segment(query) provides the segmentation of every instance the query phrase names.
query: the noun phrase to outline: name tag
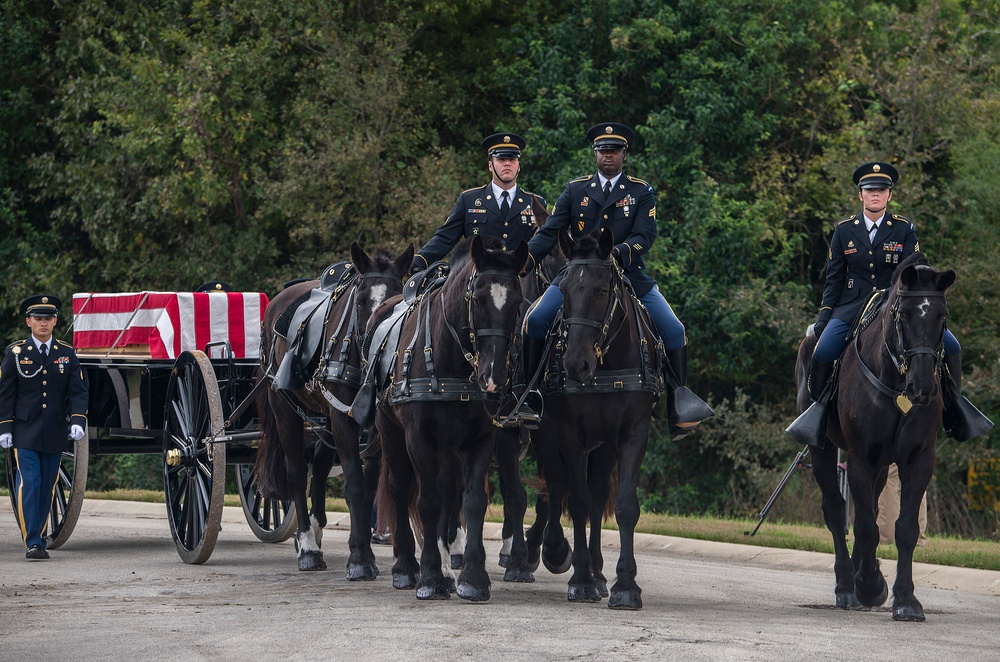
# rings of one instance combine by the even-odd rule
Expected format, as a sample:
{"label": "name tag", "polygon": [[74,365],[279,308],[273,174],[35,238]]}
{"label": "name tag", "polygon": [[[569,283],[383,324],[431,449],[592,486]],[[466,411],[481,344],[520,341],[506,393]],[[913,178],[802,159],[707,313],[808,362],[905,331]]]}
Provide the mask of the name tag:
{"label": "name tag", "polygon": [[851,249],[844,250],[844,255],[847,255],[852,254],[857,252],[857,248],[853,248]]}

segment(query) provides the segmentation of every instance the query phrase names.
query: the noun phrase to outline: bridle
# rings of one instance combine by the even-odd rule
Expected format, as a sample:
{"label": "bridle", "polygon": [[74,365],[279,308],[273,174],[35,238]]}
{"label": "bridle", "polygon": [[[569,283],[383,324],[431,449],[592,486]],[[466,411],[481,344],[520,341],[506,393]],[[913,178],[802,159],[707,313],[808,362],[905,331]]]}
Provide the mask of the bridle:
{"label": "bridle", "polygon": [[597,329],[600,333],[594,345],[595,354],[600,364],[603,364],[603,357],[621,329],[621,324],[609,338],[610,327],[617,310],[621,306],[622,282],[620,268],[614,259],[580,258],[568,261],[566,265],[567,273],[564,277],[564,283],[568,275],[568,270],[574,266],[602,266],[611,268],[612,278],[612,290],[609,302],[603,318],[600,322],[584,317],[563,318],[562,323],[562,338],[565,345],[571,326],[584,326]]}
{"label": "bridle", "polygon": [[902,322],[899,311],[900,299],[904,297],[945,297],[944,291],[897,291],[897,298],[891,307],[889,312],[893,321],[896,334],[896,345],[897,353],[893,353],[888,346],[887,341],[883,340],[887,352],[901,375],[905,375],[908,369],[908,361],[912,356],[924,354],[934,356],[935,358],[936,369],[939,369],[944,356],[943,345],[943,332],[937,343],[937,347],[931,347],[925,346],[906,349],[903,336]]}
{"label": "bridle", "polygon": [[[944,356],[943,343],[943,331],[936,347],[920,346],[907,349],[905,345],[900,310],[900,299],[904,297],[945,297],[945,292],[936,290],[922,291],[897,290],[896,297],[888,312],[893,323],[896,339],[896,351],[891,350],[883,333],[883,348],[897,369],[901,376],[905,376],[909,367],[909,358],[918,355],[929,355],[935,358],[935,375],[940,372]],[[859,333],[853,343],[856,359],[863,374],[878,390],[895,401],[897,407],[905,415],[913,405],[903,392],[892,389],[881,382],[862,360],[858,348]]]}
{"label": "bridle", "polygon": [[[469,278],[464,297],[466,304],[466,324],[463,328],[472,351],[467,351],[459,334],[449,321],[447,315],[443,314],[445,324],[461,350],[465,359],[476,372],[478,370],[479,358],[479,341],[484,338],[499,337],[507,341],[507,362],[508,361],[514,333],[503,328],[487,328],[479,329],[475,328],[473,311],[475,286],[477,279],[481,276],[491,276],[513,280],[513,287],[519,291],[519,285],[516,274],[494,269],[488,269],[480,271],[474,269]],[[428,325],[426,332],[426,338],[430,339],[429,319],[427,315]],[[442,297],[442,308],[444,302]]]}

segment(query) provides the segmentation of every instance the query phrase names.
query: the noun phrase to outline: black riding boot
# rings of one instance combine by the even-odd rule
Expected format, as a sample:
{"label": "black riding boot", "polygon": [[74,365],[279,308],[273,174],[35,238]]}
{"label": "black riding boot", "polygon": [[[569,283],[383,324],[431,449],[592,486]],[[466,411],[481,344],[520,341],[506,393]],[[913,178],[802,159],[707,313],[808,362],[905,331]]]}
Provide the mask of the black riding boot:
{"label": "black riding boot", "polygon": [[676,440],[686,437],[700,422],[714,415],[714,411],[700,398],[686,387],[687,365],[687,345],[678,348],[665,350],[666,357],[673,372],[674,381],[668,373],[666,381],[668,392],[667,396],[668,404],[668,419],[671,431],[671,437]]}
{"label": "black riding boot", "polygon": [[[530,389],[527,394],[517,413],[522,426],[527,429],[537,429],[543,412],[543,399],[537,384],[532,381],[543,359],[546,344],[544,339],[535,339],[525,334],[522,338],[523,342],[522,349],[522,357],[526,387]],[[539,380],[543,379],[540,374]]]}
{"label": "black riding boot", "polygon": [[948,436],[953,438],[960,442],[969,440],[977,436],[988,434],[993,427],[993,422],[984,415],[966,398],[961,393],[961,354],[944,356],[944,360],[947,367],[947,374],[942,374],[944,405],[942,424]]}
{"label": "black riding boot", "polygon": [[785,430],[801,443],[820,448],[824,445],[825,434],[830,396],[826,391],[834,366],[833,362],[820,362],[812,359],[808,380],[809,395],[814,402]]}

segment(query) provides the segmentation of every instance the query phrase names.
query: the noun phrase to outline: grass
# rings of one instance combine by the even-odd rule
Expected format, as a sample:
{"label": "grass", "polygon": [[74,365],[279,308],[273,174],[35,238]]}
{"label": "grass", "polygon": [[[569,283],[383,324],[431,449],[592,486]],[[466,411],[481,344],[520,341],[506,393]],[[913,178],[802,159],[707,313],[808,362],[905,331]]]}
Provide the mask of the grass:
{"label": "grass", "polygon": [[[642,513],[637,526],[637,532],[677,537],[776,548],[833,553],[832,539],[826,527],[766,520],[753,537],[746,535],[756,524],[756,520],[713,518]],[[950,566],[1000,571],[1000,542],[985,540],[970,540],[953,537],[929,536],[927,546],[917,547],[913,559],[918,562]],[[164,499],[162,491],[116,490],[109,492],[87,492],[86,498],[162,503]],[[343,499],[328,498],[327,512],[347,512],[347,506]],[[487,513],[487,521],[502,522],[502,506],[492,504]],[[879,558],[893,560],[897,559],[895,546],[879,546]],[[226,495],[224,503],[228,506],[240,507],[239,495]],[[611,530],[617,529],[612,518],[604,527]],[[534,513],[529,511],[525,524],[532,523]]]}

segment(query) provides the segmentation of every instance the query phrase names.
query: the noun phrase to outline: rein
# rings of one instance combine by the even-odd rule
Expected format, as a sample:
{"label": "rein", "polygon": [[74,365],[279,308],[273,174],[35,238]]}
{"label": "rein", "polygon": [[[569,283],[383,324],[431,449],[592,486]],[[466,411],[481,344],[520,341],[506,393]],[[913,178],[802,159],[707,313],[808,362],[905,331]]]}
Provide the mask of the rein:
{"label": "rein", "polygon": [[[935,348],[926,346],[905,349],[901,319],[899,313],[899,298],[907,296],[912,297],[945,297],[944,291],[897,291],[897,297],[889,311],[891,317],[893,321],[897,342],[897,352],[892,351],[884,335],[882,341],[883,348],[901,376],[905,375],[908,369],[908,361],[911,357],[923,354],[930,355],[935,357],[936,372],[940,371],[940,367],[944,356],[943,344],[939,342],[939,346]],[[852,343],[856,359],[863,373],[870,383],[876,387],[883,394],[893,399],[900,412],[905,415],[909,412],[913,405],[902,391],[893,389],[881,382],[871,370],[863,361],[858,348],[859,332]]]}

